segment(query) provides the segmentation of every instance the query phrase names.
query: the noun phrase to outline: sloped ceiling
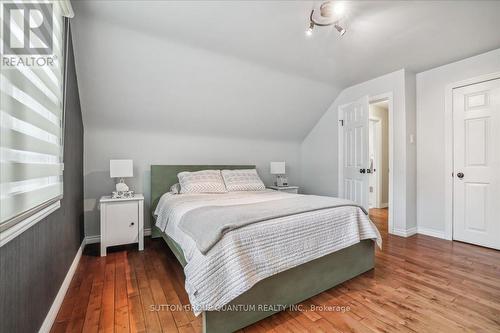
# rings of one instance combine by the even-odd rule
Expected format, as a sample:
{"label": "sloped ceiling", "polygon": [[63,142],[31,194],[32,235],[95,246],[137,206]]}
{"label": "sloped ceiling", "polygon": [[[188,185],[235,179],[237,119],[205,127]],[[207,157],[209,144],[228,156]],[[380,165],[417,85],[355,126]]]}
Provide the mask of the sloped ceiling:
{"label": "sloped ceiling", "polygon": [[86,1],[73,1],[76,15],[72,22],[78,78],[85,128],[116,128],[174,132],[203,135],[248,137],[283,140],[302,140],[343,88],[401,68],[417,72],[500,47],[500,1],[374,1],[346,2],[348,33],[341,39],[331,28],[317,28],[311,38],[305,37],[309,11],[320,2],[298,1]]}

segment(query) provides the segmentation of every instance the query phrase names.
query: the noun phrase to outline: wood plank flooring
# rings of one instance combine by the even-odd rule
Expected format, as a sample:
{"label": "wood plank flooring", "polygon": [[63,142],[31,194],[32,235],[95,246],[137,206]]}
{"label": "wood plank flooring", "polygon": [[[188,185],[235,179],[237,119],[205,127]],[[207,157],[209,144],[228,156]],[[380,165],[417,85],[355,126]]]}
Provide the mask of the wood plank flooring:
{"label": "wood plank flooring", "polygon": [[[500,252],[464,243],[447,241],[421,235],[403,238],[387,234],[387,209],[370,210],[371,217],[383,236],[383,250],[377,250],[375,269],[320,294],[302,303],[305,312],[287,311],[276,314],[240,331],[245,332],[493,332],[500,332]],[[100,258],[97,244],[87,246],[59,313],[52,328],[53,332],[201,332],[201,320],[188,311],[171,311],[167,309],[160,311],[151,311],[154,306],[159,304],[182,305],[189,304],[183,285],[183,271],[173,255],[163,241],[147,239],[144,252],[138,252],[135,246],[118,247],[109,251],[107,257]],[[344,306],[344,311],[327,311],[319,306]]]}

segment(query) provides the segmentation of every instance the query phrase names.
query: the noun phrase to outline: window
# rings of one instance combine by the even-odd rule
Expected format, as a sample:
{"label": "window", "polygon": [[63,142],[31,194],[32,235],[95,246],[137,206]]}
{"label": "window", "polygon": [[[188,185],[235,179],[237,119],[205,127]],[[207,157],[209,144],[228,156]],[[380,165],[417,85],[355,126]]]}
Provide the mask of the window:
{"label": "window", "polygon": [[3,26],[0,77],[0,241],[17,229],[21,228],[22,222],[34,219],[59,207],[59,202],[63,194],[63,99],[64,57],[65,51],[63,6],[57,1],[41,1],[37,3],[17,1],[13,3],[2,3],[1,24]]}

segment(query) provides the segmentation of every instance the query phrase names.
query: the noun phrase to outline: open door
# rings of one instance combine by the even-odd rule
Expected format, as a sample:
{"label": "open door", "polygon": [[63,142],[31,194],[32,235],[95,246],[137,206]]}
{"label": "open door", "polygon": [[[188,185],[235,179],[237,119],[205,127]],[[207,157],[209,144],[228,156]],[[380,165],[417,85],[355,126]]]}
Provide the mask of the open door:
{"label": "open door", "polygon": [[345,198],[354,201],[368,210],[369,178],[369,174],[373,171],[370,169],[369,152],[369,101],[367,96],[357,101],[341,106],[339,112],[340,121],[342,128],[342,139],[343,161],[342,170],[343,178],[341,186],[343,190],[340,194]]}

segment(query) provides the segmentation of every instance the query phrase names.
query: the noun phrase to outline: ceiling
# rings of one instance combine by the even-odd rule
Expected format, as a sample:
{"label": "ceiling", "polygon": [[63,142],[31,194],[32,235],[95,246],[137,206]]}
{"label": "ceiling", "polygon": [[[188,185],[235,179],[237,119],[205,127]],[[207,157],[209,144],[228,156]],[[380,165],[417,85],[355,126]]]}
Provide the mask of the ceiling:
{"label": "ceiling", "polygon": [[370,1],[346,2],[348,17],[346,23],[348,31],[342,39],[330,28],[316,28],[312,37],[305,37],[309,11],[320,2],[293,1],[73,1],[75,16],[72,22],[78,76],[85,127],[121,128],[157,131],[184,132],[196,134],[247,137],[283,140],[302,140],[343,88],[403,68],[418,72],[500,47],[500,1]]}

